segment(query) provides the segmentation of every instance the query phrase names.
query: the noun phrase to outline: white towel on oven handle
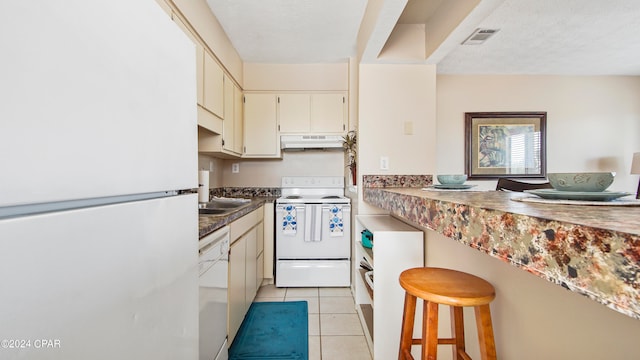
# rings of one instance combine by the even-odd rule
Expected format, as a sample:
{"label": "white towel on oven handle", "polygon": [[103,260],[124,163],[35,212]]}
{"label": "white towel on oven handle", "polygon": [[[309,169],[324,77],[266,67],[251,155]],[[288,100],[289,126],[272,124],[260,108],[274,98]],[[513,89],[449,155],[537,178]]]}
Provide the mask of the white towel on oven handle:
{"label": "white towel on oven handle", "polygon": [[320,204],[305,204],[305,228],[304,242],[317,242],[322,241],[322,209]]}
{"label": "white towel on oven handle", "polygon": [[297,233],[297,226],[298,220],[297,210],[295,205],[283,205],[282,208],[282,216],[281,220],[282,230],[282,235],[293,236]]}
{"label": "white towel on oven handle", "polygon": [[344,225],[342,205],[331,205],[328,210],[329,216],[329,221],[328,225],[329,229],[328,229],[330,236],[336,237],[343,236],[343,231]]}

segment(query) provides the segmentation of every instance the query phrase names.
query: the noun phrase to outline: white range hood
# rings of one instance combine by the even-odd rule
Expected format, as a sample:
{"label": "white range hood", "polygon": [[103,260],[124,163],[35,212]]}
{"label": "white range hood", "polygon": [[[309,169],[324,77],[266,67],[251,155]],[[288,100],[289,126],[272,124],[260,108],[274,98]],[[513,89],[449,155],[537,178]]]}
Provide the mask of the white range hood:
{"label": "white range hood", "polygon": [[322,149],[343,149],[343,138],[338,135],[281,135],[281,149],[286,150]]}

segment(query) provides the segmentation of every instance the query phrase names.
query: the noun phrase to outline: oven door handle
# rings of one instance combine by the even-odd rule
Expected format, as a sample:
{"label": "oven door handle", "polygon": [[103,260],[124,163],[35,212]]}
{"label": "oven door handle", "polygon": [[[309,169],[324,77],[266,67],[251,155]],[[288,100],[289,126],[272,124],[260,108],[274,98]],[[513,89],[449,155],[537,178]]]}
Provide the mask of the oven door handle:
{"label": "oven door handle", "polygon": [[335,206],[342,209],[343,211],[347,209],[350,209],[350,204],[343,204],[341,203],[337,204],[333,203],[329,203],[327,204],[323,204],[323,207],[322,205],[323,210],[328,210],[334,207]]}
{"label": "oven door handle", "polygon": [[297,204],[280,204],[276,206],[276,210],[282,210],[286,207],[288,206],[292,206],[296,208],[297,210],[299,209],[303,209],[305,208],[305,204],[295,203]]}

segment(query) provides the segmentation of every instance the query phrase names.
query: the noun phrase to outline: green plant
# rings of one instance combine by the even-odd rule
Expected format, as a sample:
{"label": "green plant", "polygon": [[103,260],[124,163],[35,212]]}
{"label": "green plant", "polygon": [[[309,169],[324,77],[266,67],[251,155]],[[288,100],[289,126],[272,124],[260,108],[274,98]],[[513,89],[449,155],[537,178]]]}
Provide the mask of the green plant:
{"label": "green plant", "polygon": [[343,136],[343,148],[345,149],[347,158],[347,166],[350,170],[352,175],[353,184],[356,185],[357,173],[357,134],[356,130],[351,130]]}

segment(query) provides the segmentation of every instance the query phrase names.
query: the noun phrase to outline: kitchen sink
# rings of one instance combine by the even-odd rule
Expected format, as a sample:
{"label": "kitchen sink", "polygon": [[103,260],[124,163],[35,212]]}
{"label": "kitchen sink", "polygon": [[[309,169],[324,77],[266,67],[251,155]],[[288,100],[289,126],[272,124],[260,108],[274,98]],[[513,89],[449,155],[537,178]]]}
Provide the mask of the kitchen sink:
{"label": "kitchen sink", "polygon": [[229,213],[237,209],[250,203],[251,201],[250,199],[238,198],[215,198],[211,201],[206,203],[199,203],[199,214],[206,214],[213,215],[220,214],[218,215]]}
{"label": "kitchen sink", "polygon": [[228,213],[234,210],[233,208],[222,209],[220,208],[199,208],[199,214],[215,215],[219,215],[223,214]]}
{"label": "kitchen sink", "polygon": [[206,203],[207,207],[222,208],[237,208],[243,206],[251,201],[248,199],[243,199],[223,198],[214,198],[210,203]]}

